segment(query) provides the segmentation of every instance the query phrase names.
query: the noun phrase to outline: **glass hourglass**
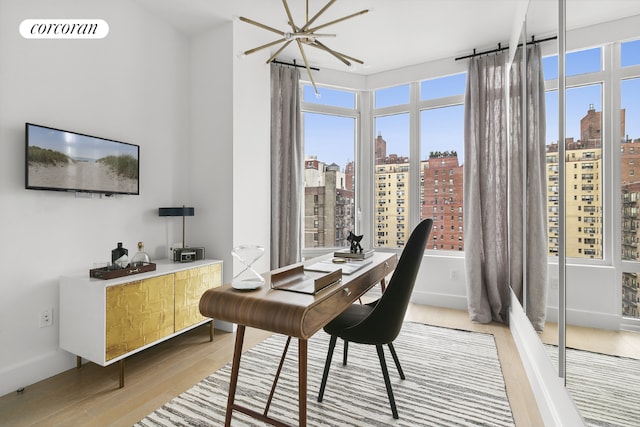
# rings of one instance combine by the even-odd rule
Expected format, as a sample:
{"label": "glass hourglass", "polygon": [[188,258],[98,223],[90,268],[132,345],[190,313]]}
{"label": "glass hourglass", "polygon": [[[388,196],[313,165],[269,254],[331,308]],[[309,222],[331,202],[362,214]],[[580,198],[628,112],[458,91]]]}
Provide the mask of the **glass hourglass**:
{"label": "glass hourglass", "polygon": [[236,289],[247,290],[256,289],[265,283],[265,279],[256,271],[252,268],[252,264],[263,256],[265,247],[253,245],[242,245],[234,248],[231,253],[235,258],[243,264],[245,268],[234,276],[232,280],[232,287]]}

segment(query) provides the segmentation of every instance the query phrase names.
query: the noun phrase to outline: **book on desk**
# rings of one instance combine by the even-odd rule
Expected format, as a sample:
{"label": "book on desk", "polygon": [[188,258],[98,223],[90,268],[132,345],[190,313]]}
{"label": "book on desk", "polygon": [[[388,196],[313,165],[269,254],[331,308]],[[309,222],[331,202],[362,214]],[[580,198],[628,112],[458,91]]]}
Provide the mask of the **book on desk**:
{"label": "book on desk", "polygon": [[370,249],[364,250],[360,252],[352,252],[348,249],[333,252],[334,257],[360,260],[365,259],[370,257],[374,255],[374,250]]}
{"label": "book on desk", "polygon": [[330,272],[338,270],[341,270],[342,274],[350,275],[358,271],[367,265],[371,264],[372,260],[359,260],[355,259],[351,261],[343,259],[336,258],[332,259],[317,262],[313,264],[305,266],[305,270],[321,272]]}

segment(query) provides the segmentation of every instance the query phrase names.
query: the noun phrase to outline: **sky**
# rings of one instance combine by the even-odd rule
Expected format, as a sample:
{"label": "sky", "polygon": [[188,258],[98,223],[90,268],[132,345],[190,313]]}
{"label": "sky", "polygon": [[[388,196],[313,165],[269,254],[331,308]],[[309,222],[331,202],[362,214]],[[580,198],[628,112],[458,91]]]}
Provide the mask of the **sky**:
{"label": "sky", "polygon": [[[339,164],[343,169],[347,162],[354,159],[355,120],[351,118],[304,113],[305,153],[316,155],[321,162]],[[457,151],[460,164],[464,163],[463,136],[464,107],[460,105],[449,107],[420,111],[421,160],[426,159],[432,151]],[[578,140],[580,136],[580,119],[585,116],[591,105],[598,111],[602,111],[602,85],[596,84],[584,86],[567,88],[566,99],[566,136]],[[376,117],[374,123],[374,137],[380,134],[387,143],[387,154],[396,154],[409,157],[409,113],[392,115]],[[626,109],[626,134],[631,138],[640,138],[640,79],[630,79],[622,81],[621,107]],[[454,95],[464,94],[466,83],[465,73],[438,79],[423,81],[420,85],[421,100],[434,99]],[[567,77],[601,70],[601,49],[595,48],[567,54],[565,65]],[[319,96],[315,95],[312,86],[305,86],[304,101],[351,108],[355,108],[355,98],[353,93],[319,87]],[[409,103],[409,84],[375,91],[375,108]],[[545,98],[547,121],[546,143],[558,141],[558,91],[549,91]],[[640,40],[622,43],[622,67],[640,64]],[[543,71],[546,80],[557,78],[557,56],[543,58]]]}
{"label": "sky", "polygon": [[128,154],[138,159],[138,146],[74,133],[35,125],[31,125],[28,132],[29,140],[29,145],[58,151],[67,155],[75,159],[87,159],[96,160],[109,155],[115,156]]}

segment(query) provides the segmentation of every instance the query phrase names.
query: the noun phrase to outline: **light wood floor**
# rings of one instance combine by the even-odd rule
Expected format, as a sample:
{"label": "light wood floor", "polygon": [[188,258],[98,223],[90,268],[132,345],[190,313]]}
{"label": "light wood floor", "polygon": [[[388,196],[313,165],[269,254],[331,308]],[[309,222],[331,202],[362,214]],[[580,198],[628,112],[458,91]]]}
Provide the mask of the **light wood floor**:
{"label": "light wood floor", "polygon": [[[577,349],[612,355],[640,359],[640,333],[632,331],[615,331],[568,325],[566,335],[566,343],[567,347]],[[543,343],[558,345],[558,327],[556,323],[546,322],[544,332],[539,335]]]}
{"label": "light wood floor", "polygon": [[[11,393],[0,398],[0,426],[130,426],[160,406],[224,365],[231,360],[235,334],[216,331],[213,343],[209,342],[208,326],[205,325],[126,359],[125,387],[118,390],[118,364],[104,368],[88,362],[79,370],[74,368],[26,388],[22,393]],[[425,306],[410,305],[407,315],[407,320],[466,330],[494,334],[501,363],[508,396],[517,427],[536,427],[542,425],[535,401],[508,327],[500,324],[483,325],[471,323],[466,312]],[[270,334],[247,327],[245,339],[245,349],[258,343]],[[315,386],[310,384],[310,394]]]}

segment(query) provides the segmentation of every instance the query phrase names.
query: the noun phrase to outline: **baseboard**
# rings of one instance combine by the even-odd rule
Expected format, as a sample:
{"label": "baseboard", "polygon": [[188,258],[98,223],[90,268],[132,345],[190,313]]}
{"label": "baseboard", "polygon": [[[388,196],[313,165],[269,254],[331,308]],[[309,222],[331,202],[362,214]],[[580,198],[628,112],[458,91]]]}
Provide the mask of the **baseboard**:
{"label": "baseboard", "polygon": [[19,389],[27,387],[35,383],[75,367],[75,357],[66,351],[59,350],[45,353],[36,357],[8,367],[3,368],[0,372],[0,397],[15,391]]}
{"label": "baseboard", "polygon": [[411,298],[411,302],[418,304],[432,306],[456,309],[461,310],[468,310],[466,295],[443,294],[437,293],[414,291]]}
{"label": "baseboard", "polygon": [[[566,320],[568,325],[586,327],[616,331],[620,330],[621,321],[621,317],[618,315],[606,313],[582,310],[578,310],[567,307],[566,312]],[[549,322],[557,323],[559,316],[557,307],[548,306],[546,320]]]}
{"label": "baseboard", "polygon": [[621,320],[620,316],[606,313],[572,309],[567,306],[566,315],[566,321],[568,325],[578,326],[617,331],[620,329],[620,324]]}
{"label": "baseboard", "polygon": [[526,316],[519,302],[513,293],[511,293],[511,305],[509,319],[509,327],[524,367],[544,424],[547,427],[584,426],[584,421],[563,383],[545,350],[542,342]]}

